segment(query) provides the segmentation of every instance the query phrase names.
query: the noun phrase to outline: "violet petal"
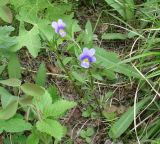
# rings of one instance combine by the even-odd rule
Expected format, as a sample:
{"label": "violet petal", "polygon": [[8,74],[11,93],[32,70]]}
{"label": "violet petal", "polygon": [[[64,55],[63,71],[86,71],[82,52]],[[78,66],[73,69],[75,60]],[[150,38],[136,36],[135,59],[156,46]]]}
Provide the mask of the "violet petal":
{"label": "violet petal", "polygon": [[81,66],[85,68],[89,68],[90,64],[91,63],[82,61],[81,64]]}

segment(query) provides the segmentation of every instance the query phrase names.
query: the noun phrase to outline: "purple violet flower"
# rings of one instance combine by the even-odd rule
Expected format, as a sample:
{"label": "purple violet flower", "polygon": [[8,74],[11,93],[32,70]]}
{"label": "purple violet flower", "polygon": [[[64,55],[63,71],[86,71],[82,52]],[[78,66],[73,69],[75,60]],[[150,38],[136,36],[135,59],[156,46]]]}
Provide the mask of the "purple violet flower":
{"label": "purple violet flower", "polygon": [[66,35],[66,31],[65,33],[64,29],[66,25],[61,18],[60,20],[59,18],[58,22],[53,21],[52,24],[53,29],[54,28],[56,33],[60,35],[62,37],[64,37]]}
{"label": "purple violet flower", "polygon": [[82,53],[81,53],[79,58],[81,62],[81,66],[85,68],[89,68],[90,67],[90,63],[95,62],[96,62],[96,57],[94,56],[95,52],[95,49],[94,48],[88,49],[89,48],[84,48]]}

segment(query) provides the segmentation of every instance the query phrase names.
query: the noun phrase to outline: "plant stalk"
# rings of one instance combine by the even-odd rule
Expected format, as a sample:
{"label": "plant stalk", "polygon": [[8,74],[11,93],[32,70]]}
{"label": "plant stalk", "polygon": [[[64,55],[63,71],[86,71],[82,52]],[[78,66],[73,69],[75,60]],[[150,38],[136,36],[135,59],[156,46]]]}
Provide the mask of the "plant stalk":
{"label": "plant stalk", "polygon": [[90,78],[91,92],[91,93],[94,97],[95,101],[96,102],[98,106],[98,110],[101,117],[103,116],[102,111],[100,105],[100,103],[97,97],[94,93],[94,82],[90,68],[88,71]]}
{"label": "plant stalk", "polygon": [[59,54],[57,54],[59,53],[55,51],[55,53],[57,57],[57,58],[59,61],[64,70],[64,71],[68,77],[74,88],[80,97],[84,97],[83,96],[80,90],[72,79],[72,77],[70,73],[63,63],[63,61],[61,59]]}

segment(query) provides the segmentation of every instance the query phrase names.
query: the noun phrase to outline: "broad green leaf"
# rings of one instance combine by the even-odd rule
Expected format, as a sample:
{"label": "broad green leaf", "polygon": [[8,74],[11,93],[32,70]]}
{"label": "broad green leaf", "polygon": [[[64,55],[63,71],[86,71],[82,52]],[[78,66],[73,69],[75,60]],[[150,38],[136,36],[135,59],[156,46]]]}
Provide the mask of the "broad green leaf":
{"label": "broad green leaf", "polygon": [[5,131],[8,132],[22,132],[27,130],[31,130],[32,126],[31,124],[22,119],[18,118],[15,118],[11,119],[7,121],[6,120],[6,124]]}
{"label": "broad green leaf", "polygon": [[120,39],[118,40],[123,40],[127,39],[127,35],[119,33],[105,33],[102,35],[102,39],[111,40]]}
{"label": "broad green leaf", "polygon": [[31,96],[26,96],[19,98],[19,103],[23,106],[29,105],[32,104],[33,97]]}
{"label": "broad green leaf", "polygon": [[0,84],[1,84],[13,87],[19,87],[21,85],[21,81],[19,79],[13,78],[9,78],[11,79],[1,80],[0,79]]}
{"label": "broad green leaf", "polygon": [[12,132],[10,133],[17,132],[23,132],[27,130],[31,130],[32,126],[31,124],[20,118],[18,118],[14,117],[14,118],[7,120],[0,120],[0,126],[2,130],[3,128],[3,131],[8,132]]}
{"label": "broad green leaf", "polygon": [[[66,21],[65,17],[69,16],[64,13],[71,11],[72,5],[70,4],[65,4],[61,3],[60,5],[56,3],[54,3],[52,7],[48,7],[47,12],[48,12],[47,15],[48,18],[54,20],[58,20],[61,16],[61,19],[65,19]],[[67,25],[68,27],[68,24]]]}
{"label": "broad green leaf", "polygon": [[[14,1],[15,0],[11,0],[11,2],[14,6],[14,7],[18,14],[16,17],[20,22],[26,22],[31,24],[38,29],[38,34],[45,40],[49,41],[53,40],[54,33],[54,29],[51,27],[51,23],[52,21],[56,21],[60,18],[66,22],[67,35],[71,30],[68,30],[68,27],[72,26],[72,23],[70,23],[73,17],[73,13],[72,16],[66,14],[66,12],[71,11],[71,5],[69,4],[63,4],[59,5],[59,3],[50,3],[49,1],[45,0],[37,0],[31,1],[25,0],[22,2],[18,0]],[[44,11],[46,12],[41,15],[43,16],[38,16]]]}
{"label": "broad green leaf", "polygon": [[72,71],[72,76],[77,80],[82,83],[85,83],[85,81],[84,77],[83,77],[75,71]]}
{"label": "broad green leaf", "polygon": [[4,21],[8,23],[11,23],[13,18],[12,13],[10,8],[4,5],[2,5],[4,6],[0,5],[0,18]]}
{"label": "broad green leaf", "polygon": [[1,87],[0,86],[0,91],[1,101],[2,107],[3,109],[7,107],[8,105],[9,104],[13,101],[18,100],[18,97],[14,96],[8,92],[5,88]]}
{"label": "broad green leaf", "polygon": [[[33,33],[32,30],[34,29],[39,30],[35,33],[40,36],[43,39],[48,41],[52,41],[54,36],[55,35],[54,30],[51,26],[51,22],[54,21],[56,21],[61,18],[62,19],[63,19],[66,24],[66,28],[65,29],[67,33],[67,35],[74,32],[79,31],[79,27],[78,26],[73,19],[74,14],[72,13],[71,12],[71,4],[66,4],[60,3],[62,4],[56,3],[51,3],[50,1],[46,0],[23,0],[23,2],[20,0],[10,0],[11,3],[14,7],[14,9],[17,13],[16,18],[22,23],[24,23],[25,22],[33,25],[33,28],[31,31],[27,31],[24,33],[29,34],[25,37],[28,37],[30,32],[31,33],[33,34]],[[19,46],[14,47],[12,50],[17,50],[21,47],[20,43]],[[18,40],[19,38],[21,42],[21,36],[19,33]],[[38,36],[37,37],[34,39],[38,39]],[[36,54],[35,55],[32,54],[34,57]],[[44,12],[45,10],[45,14]]]}
{"label": "broad green leaf", "polygon": [[11,101],[11,103],[7,105],[7,107],[3,109],[0,110],[0,119],[2,120],[6,120],[14,116],[16,113],[18,107],[18,103],[15,99],[15,101]]}
{"label": "broad green leaf", "polygon": [[60,100],[57,101],[51,105],[46,106],[44,109],[44,113],[45,117],[49,117],[51,116],[55,118],[59,118],[61,116],[68,110],[76,106],[76,103],[72,101]]}
{"label": "broad green leaf", "polygon": [[44,40],[51,41],[53,40],[54,33],[54,29],[50,26],[51,23],[52,22],[46,19],[44,20],[38,20],[36,24],[36,22],[31,23],[34,25],[35,25],[35,28],[36,26],[39,31],[39,34]]}
{"label": "broad green leaf", "polygon": [[18,57],[17,58],[16,54],[12,54],[10,57],[8,65],[8,70],[9,78],[15,78],[20,79],[21,77],[21,67]]}
{"label": "broad green leaf", "polygon": [[15,45],[17,42],[16,37],[11,37],[9,36],[12,31],[14,31],[14,28],[10,26],[2,26],[4,27],[0,27],[0,48],[6,49],[4,48],[10,48],[10,47]]}
{"label": "broad green leaf", "polygon": [[35,26],[29,31],[28,31],[24,28],[24,24],[21,23],[20,26],[19,32],[19,36],[17,38],[18,43],[10,49],[12,50],[10,51],[16,51],[20,49],[25,46],[26,46],[29,51],[33,57],[36,57],[38,54],[41,48],[41,43],[39,35],[39,32],[36,26]]}
{"label": "broad green leaf", "polygon": [[44,94],[42,96],[38,97],[34,97],[33,102],[33,104],[35,104],[37,108],[41,110],[43,112],[45,108],[50,106],[52,103],[52,99],[50,95],[47,90],[46,90]]}
{"label": "broad green leaf", "polygon": [[30,144],[39,144],[39,138],[36,134],[32,133],[32,135],[31,133],[27,139],[27,142],[25,143]]}
{"label": "broad green leaf", "polygon": [[[39,11],[41,11],[45,9],[47,11],[49,6],[53,8],[51,9],[55,9],[52,7],[52,4],[49,4],[49,2],[45,0],[35,0],[34,2],[29,1],[25,1],[22,5],[20,10],[18,10],[19,14],[17,17],[19,21],[24,22],[26,22],[31,24],[39,31],[37,31],[39,35],[41,35],[42,38],[46,40],[51,41],[53,38],[53,28],[49,25],[51,25],[51,20],[45,18],[45,19],[38,18],[37,15],[39,15]],[[15,6],[17,5],[16,3]],[[43,2],[43,6],[42,4]],[[52,13],[53,15],[53,12]]]}
{"label": "broad green leaf", "polygon": [[42,62],[37,72],[36,80],[36,84],[40,86],[45,86],[46,78],[46,69],[44,61],[43,64]]}
{"label": "broad green leaf", "polygon": [[[109,131],[109,136],[114,139],[120,137],[127,129],[131,124],[133,122],[134,118],[134,107],[132,107],[128,109],[128,111],[123,114],[113,125]],[[150,97],[146,97],[148,98],[145,98],[136,104],[136,115],[143,107],[150,99]]]}
{"label": "broad green leaf", "polygon": [[101,48],[95,48],[96,50],[96,55],[97,61],[96,63],[100,66],[104,67],[106,71],[107,69],[109,72],[109,70],[123,74],[129,77],[141,78],[141,76],[130,66],[126,64],[122,64],[120,59],[119,59],[117,54],[112,52],[109,52]]}
{"label": "broad green leaf", "polygon": [[36,124],[37,129],[41,132],[47,133],[48,134],[52,136],[56,139],[61,140],[61,139],[64,135],[64,128],[58,121],[49,119],[46,119],[42,121],[38,121]]}
{"label": "broad green leaf", "polygon": [[44,95],[45,94],[45,90],[39,86],[35,84],[29,83],[25,83],[21,85],[21,90],[26,94],[30,96],[36,97],[40,97]]}

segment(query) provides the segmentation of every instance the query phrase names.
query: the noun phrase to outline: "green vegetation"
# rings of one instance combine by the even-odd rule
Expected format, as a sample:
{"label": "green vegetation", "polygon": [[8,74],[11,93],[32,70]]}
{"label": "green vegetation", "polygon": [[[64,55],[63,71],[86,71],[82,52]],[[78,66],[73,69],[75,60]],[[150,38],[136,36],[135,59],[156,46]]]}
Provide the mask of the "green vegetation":
{"label": "green vegetation", "polygon": [[160,0],[135,1],[131,0],[87,0],[89,1],[57,0],[0,0],[0,135],[0,143],[9,144],[59,144],[86,143],[90,144],[115,143],[127,143],[131,144],[136,143],[141,144],[145,143],[160,144],[160,123],[159,116],[160,104],[159,100],[160,94],[160,50],[159,46],[160,42],[159,34],[160,26]]}

